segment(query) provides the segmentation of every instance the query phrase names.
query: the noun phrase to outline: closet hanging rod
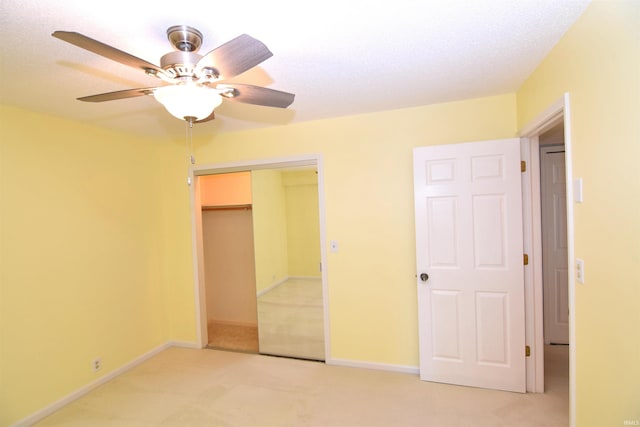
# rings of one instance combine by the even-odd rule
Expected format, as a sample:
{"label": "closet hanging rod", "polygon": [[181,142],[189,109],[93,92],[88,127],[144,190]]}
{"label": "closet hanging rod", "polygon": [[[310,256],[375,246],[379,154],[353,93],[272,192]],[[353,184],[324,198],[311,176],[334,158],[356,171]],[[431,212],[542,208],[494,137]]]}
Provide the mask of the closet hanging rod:
{"label": "closet hanging rod", "polygon": [[208,206],[202,206],[202,210],[204,211],[221,210],[248,210],[252,209],[252,205],[250,204],[244,204],[242,205],[230,205]]}

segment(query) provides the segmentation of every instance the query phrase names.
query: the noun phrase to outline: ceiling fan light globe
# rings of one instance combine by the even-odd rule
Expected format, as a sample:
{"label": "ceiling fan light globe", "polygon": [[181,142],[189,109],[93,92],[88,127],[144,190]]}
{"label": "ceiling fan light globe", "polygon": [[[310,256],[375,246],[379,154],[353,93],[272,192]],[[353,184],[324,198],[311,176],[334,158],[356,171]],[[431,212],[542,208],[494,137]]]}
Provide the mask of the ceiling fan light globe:
{"label": "ceiling fan light globe", "polygon": [[175,85],[173,86],[165,86],[158,88],[154,91],[154,96],[166,109],[171,114],[179,119],[184,120],[188,117],[193,117],[197,120],[201,120],[210,116],[214,109],[220,105],[222,101],[222,97],[214,90],[203,86],[193,85]]}

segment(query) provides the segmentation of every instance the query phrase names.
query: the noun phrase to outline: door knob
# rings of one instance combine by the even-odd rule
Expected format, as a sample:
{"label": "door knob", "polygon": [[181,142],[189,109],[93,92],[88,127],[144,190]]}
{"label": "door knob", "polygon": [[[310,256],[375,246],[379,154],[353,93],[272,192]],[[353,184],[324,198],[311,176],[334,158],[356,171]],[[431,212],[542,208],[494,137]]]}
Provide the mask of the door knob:
{"label": "door knob", "polygon": [[421,281],[426,282],[429,278],[428,274],[426,273],[421,273],[420,276]]}

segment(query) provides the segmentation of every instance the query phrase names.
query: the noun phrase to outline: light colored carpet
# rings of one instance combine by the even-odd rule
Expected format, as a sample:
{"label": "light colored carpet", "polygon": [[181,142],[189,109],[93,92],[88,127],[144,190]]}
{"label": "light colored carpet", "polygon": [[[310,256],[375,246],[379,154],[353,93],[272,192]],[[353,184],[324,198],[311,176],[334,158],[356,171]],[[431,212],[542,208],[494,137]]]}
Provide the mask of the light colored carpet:
{"label": "light colored carpet", "polygon": [[258,353],[258,331],[257,326],[249,326],[233,325],[221,323],[213,323],[208,324],[208,347],[218,349],[222,349],[247,352]]}
{"label": "light colored carpet", "polygon": [[567,346],[547,347],[547,392],[543,394],[521,394],[423,382],[415,375],[325,365],[324,363],[223,351],[171,348],[84,396],[41,422],[39,426],[245,426],[303,427],[362,426],[420,426],[563,427],[568,425]]}

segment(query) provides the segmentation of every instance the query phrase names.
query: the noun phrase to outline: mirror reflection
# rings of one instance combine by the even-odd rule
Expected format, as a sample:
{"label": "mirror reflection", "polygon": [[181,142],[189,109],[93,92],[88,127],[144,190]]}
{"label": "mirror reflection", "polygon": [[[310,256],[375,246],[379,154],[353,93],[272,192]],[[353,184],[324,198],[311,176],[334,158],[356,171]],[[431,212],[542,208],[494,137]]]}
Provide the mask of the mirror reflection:
{"label": "mirror reflection", "polygon": [[260,170],[252,172],[252,183],[256,280],[259,344],[260,353],[324,360],[324,349],[322,288],[317,174],[314,168],[280,170]]}

